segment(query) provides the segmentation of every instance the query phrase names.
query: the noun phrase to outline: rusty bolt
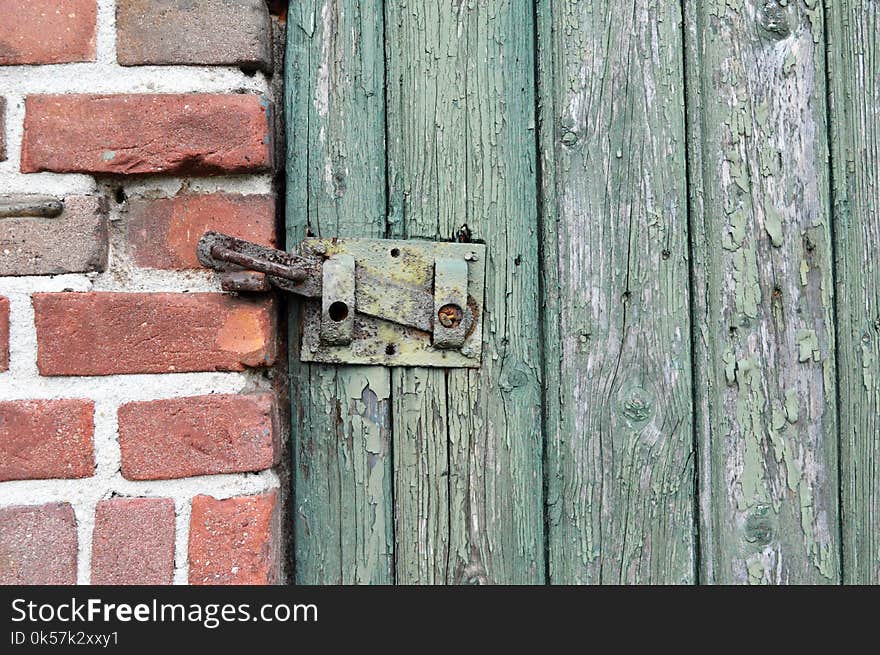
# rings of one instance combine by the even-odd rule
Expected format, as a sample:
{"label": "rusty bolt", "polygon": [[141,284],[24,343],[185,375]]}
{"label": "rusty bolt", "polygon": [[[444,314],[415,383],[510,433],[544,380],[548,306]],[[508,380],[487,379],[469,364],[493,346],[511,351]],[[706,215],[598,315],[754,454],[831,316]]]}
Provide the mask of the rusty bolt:
{"label": "rusty bolt", "polygon": [[452,304],[447,304],[440,308],[438,312],[438,319],[443,326],[447,328],[455,328],[461,323],[462,317],[462,310],[458,305]]}
{"label": "rusty bolt", "polygon": [[326,246],[320,241],[316,241],[312,242],[308,241],[304,241],[302,246],[303,254],[308,255],[324,255],[326,252]]}

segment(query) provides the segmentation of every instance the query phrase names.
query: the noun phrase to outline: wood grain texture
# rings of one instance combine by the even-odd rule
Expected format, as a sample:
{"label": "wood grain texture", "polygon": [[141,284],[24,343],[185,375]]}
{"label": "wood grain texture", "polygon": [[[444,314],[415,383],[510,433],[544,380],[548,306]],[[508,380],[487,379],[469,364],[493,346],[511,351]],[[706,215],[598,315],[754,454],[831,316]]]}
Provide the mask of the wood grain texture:
{"label": "wood grain texture", "polygon": [[838,0],[827,5],[833,179],[834,221],[836,248],[837,310],[841,452],[842,536],[844,582],[852,584],[880,584],[880,398],[880,260],[877,255],[880,244],[880,70],[880,5],[872,0]]}
{"label": "wood grain texture", "polygon": [[539,71],[544,221],[545,322],[547,370],[547,472],[550,574],[552,583],[687,583],[695,581],[694,459],[691,414],[691,380],[684,97],[680,3],[672,1],[633,0],[626,2],[539,2]]}
{"label": "wood grain texture", "polygon": [[833,309],[825,105],[823,14],[819,1],[781,2],[774,0],[686,1],[687,66],[692,233],[694,257],[694,341],[697,424],[700,430],[701,580],[708,583],[834,583],[840,579],[837,497],[837,443]]}
{"label": "wood grain texture", "polygon": [[[378,238],[385,235],[385,201],[384,83],[382,3],[377,0],[309,0],[292,5],[289,12],[285,103],[288,123],[287,194],[288,247],[294,247],[305,235]],[[307,365],[299,362],[299,322],[295,306],[291,316],[291,390],[294,462],[294,532],[295,582],[301,584],[393,583],[393,528],[390,400],[390,375],[387,369],[370,367]]]}
{"label": "wood grain texture", "polygon": [[541,374],[538,281],[538,243],[534,127],[534,54],[532,9],[529,3],[499,0],[474,3],[419,1],[386,3],[386,39],[390,234],[399,237],[452,239],[466,223],[474,238],[488,242],[483,361],[481,370],[426,371],[417,369],[395,372],[393,421],[396,482],[397,581],[402,582],[497,583],[541,583],[545,577],[542,498]]}

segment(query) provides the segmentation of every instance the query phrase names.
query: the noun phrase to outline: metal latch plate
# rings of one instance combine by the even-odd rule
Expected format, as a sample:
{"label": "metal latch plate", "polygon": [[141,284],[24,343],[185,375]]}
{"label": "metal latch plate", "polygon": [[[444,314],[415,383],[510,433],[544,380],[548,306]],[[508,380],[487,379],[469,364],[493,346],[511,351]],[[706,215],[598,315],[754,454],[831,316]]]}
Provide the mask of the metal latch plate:
{"label": "metal latch plate", "polygon": [[[303,241],[301,252],[305,257],[319,255],[327,261],[342,262],[332,268],[344,274],[349,255],[354,261],[357,310],[344,318],[346,332],[350,329],[350,342],[345,344],[335,331],[333,338],[327,338],[328,312],[334,301],[333,297],[306,300],[303,315],[301,359],[307,362],[435,367],[480,367],[482,341],[485,262],[485,246],[481,244],[421,241],[309,238]],[[467,304],[459,318],[448,306],[465,297]],[[463,268],[457,261],[466,262],[467,290],[461,288]],[[435,290],[435,278],[439,285],[450,285]],[[325,338],[321,339],[323,319]]]}

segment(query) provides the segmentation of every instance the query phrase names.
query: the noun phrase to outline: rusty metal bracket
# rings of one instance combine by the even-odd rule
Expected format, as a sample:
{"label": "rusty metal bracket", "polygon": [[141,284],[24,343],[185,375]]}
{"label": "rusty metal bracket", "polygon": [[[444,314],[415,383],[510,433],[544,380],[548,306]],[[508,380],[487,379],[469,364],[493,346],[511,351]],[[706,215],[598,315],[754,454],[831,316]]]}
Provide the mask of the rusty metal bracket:
{"label": "rusty metal bracket", "polygon": [[472,313],[467,311],[468,279],[468,268],[466,259],[441,258],[437,257],[435,261],[434,292],[434,308],[433,341],[436,348],[459,348],[463,346],[472,315]]}
{"label": "rusty metal bracket", "polygon": [[197,251],[201,264],[221,271],[221,287],[230,292],[262,292],[274,287],[303,297],[301,361],[396,366],[479,367],[481,358],[485,257],[485,245],[422,241],[306,238],[293,254],[210,231],[201,238]]}
{"label": "rusty metal bracket", "polygon": [[320,325],[320,342],[332,346],[348,346],[353,340],[356,300],[355,293],[355,261],[351,255],[338,254],[330,257],[323,263],[322,310]]}

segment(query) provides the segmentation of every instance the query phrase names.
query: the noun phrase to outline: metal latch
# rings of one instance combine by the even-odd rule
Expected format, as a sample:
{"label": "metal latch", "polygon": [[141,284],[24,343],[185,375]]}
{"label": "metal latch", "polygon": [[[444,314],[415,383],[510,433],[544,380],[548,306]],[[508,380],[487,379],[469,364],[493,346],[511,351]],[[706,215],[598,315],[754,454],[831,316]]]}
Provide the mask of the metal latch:
{"label": "metal latch", "polygon": [[197,249],[200,263],[221,272],[221,287],[228,292],[262,292],[274,287],[304,297],[301,361],[354,364],[379,364],[389,366],[480,367],[486,246],[479,244],[420,241],[319,238],[305,238],[296,253],[290,253],[211,231],[202,236]]}

